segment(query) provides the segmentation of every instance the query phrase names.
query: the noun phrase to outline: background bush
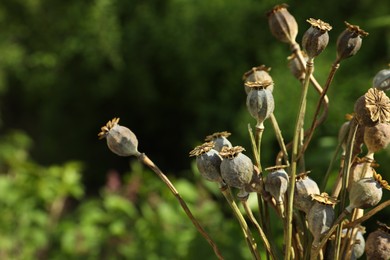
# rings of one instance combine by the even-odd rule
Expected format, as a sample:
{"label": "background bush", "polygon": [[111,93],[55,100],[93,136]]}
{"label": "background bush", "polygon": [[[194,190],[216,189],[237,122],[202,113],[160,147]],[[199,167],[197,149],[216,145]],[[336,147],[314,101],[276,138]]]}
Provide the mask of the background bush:
{"label": "background bush", "polygon": [[[203,184],[192,173],[188,152],[208,134],[224,130],[232,132],[232,142],[250,149],[246,124],[254,122],[246,112],[245,99],[241,78],[243,73],[253,67],[262,64],[272,67],[271,73],[275,82],[276,114],[286,140],[291,140],[300,87],[287,69],[286,58],[289,54],[288,47],[276,41],[269,32],[265,13],[275,5],[275,1],[196,1],[168,0],[164,1],[110,0],[77,1],[41,0],[2,0],[0,4],[0,107],[2,142],[0,147],[2,176],[0,181],[2,230],[1,255],[26,258],[37,254],[51,259],[71,257],[89,258],[144,257],[148,259],[199,256],[198,244],[206,245],[185,220],[180,227],[171,215],[182,214],[168,193],[158,194],[158,210],[153,209],[153,193],[163,189],[139,167],[128,176],[129,160],[113,155],[97,137],[98,129],[115,115],[121,118],[121,123],[131,128],[138,136],[141,152],[146,152],[159,166],[185,186],[181,191],[192,190],[191,199],[205,225],[215,229],[216,238],[236,255],[244,254],[231,236],[238,237],[235,225],[220,221],[228,214],[218,203],[219,197],[203,194]],[[344,28],[344,21],[359,25],[370,33],[357,56],[343,62],[330,91],[330,115],[325,124],[316,132],[315,140],[308,150],[307,164],[314,177],[320,179],[336,144],[337,133],[346,113],[352,112],[354,101],[371,86],[372,77],[389,62],[390,42],[390,19],[387,1],[347,1],[323,1],[319,3],[290,1],[290,11],[296,18],[300,29],[298,40],[309,25],[304,21],[310,17],[323,19],[333,26],[330,43],[326,51],[315,61],[315,75],[323,83],[335,57],[335,43],[338,35]],[[138,199],[102,191],[110,172],[115,172],[131,186],[136,178],[140,186],[132,194]],[[278,147],[267,123],[263,146],[263,162],[267,167],[272,165]],[[381,166],[379,172],[389,180],[388,150],[376,156]],[[315,105],[317,94],[309,93],[309,111]],[[156,186],[155,190],[144,187],[146,181]],[[64,209],[56,213],[56,204]],[[182,236],[176,236],[178,227]],[[166,223],[161,233],[161,223]],[[207,217],[212,212],[213,218]]]}

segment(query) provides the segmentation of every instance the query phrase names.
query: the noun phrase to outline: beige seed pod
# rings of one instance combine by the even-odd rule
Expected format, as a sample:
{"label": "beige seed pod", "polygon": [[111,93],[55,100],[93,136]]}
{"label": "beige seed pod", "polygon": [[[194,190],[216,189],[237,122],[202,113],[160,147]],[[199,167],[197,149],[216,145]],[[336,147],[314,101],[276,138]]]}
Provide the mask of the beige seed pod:
{"label": "beige seed pod", "polygon": [[352,190],[351,189],[352,184],[358,181],[363,178],[366,178],[373,177],[375,171],[373,167],[376,164],[370,163],[373,161],[366,158],[360,159],[361,158],[356,158],[353,163],[350,170],[348,185],[348,191]]}
{"label": "beige seed pod", "polygon": [[279,40],[286,43],[293,44],[297,42],[295,41],[298,31],[298,26],[296,21],[294,17],[288,12],[286,3],[284,4],[275,6],[272,10],[267,13],[269,26],[272,34]]}
{"label": "beige seed pod", "polygon": [[[305,77],[305,66],[302,66],[297,57],[294,53],[287,58],[288,60],[288,66],[291,72],[294,76],[296,78],[301,81],[303,81]],[[307,55],[304,51],[300,51],[305,61],[306,63],[308,59]],[[313,70],[314,72],[314,67]]]}
{"label": "beige seed pod", "polygon": [[387,182],[388,181],[383,180],[381,175],[374,172],[374,177],[363,178],[356,182],[352,183],[349,195],[350,204],[346,208],[346,212],[347,210],[350,214],[354,208],[359,208],[363,209],[367,208],[372,207],[378,204],[382,197],[383,191],[382,193],[382,188],[388,189],[389,191],[390,187]]}
{"label": "beige seed pod", "polygon": [[98,135],[100,139],[106,138],[109,149],[114,153],[120,156],[139,156],[140,154],[138,151],[138,141],[134,133],[129,129],[127,127],[121,126],[118,123],[120,119],[119,118],[115,118],[107,122],[106,126],[101,127],[101,131]]}
{"label": "beige seed pod", "polygon": [[379,228],[375,231],[369,234],[367,238],[365,246],[365,250],[367,258],[367,260],[389,260],[390,258],[390,227],[382,223],[378,222]]}
{"label": "beige seed pod", "polygon": [[369,153],[375,153],[381,150],[386,148],[390,142],[390,124],[388,123],[380,123],[372,127],[366,127],[364,133],[364,142],[368,149]]}
{"label": "beige seed pod", "polygon": [[263,122],[273,113],[275,106],[274,99],[272,93],[268,89],[258,88],[255,87],[248,93],[246,102],[247,108],[252,117],[256,119],[257,122],[256,127],[263,128]]}
{"label": "beige seed pod", "polygon": [[352,25],[346,22],[345,23],[347,28],[340,34],[337,40],[337,60],[338,62],[342,60],[350,57],[354,55],[358,52],[361,47],[362,41],[362,37],[369,35],[368,34],[368,33],[361,29],[356,25]]}
{"label": "beige seed pod", "polygon": [[386,123],[390,121],[390,100],[383,91],[375,88],[370,88],[364,95],[357,99],[354,106],[354,110],[356,115],[356,119],[357,119],[360,125],[367,126],[371,127],[379,123]]}

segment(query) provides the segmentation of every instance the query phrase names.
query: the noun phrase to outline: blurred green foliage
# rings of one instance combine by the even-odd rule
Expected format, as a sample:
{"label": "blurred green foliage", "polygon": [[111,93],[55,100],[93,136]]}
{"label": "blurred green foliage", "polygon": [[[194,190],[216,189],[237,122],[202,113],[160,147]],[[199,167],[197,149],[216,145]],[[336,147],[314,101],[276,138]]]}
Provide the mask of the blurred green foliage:
{"label": "blurred green foliage", "polygon": [[[191,226],[170,194],[135,162],[130,174],[124,175],[128,170],[128,161],[111,154],[97,138],[98,129],[114,116],[121,117],[121,123],[131,128],[138,136],[141,152],[145,152],[170,174],[176,172],[177,182],[214,238],[233,259],[249,257],[236,225],[226,219],[231,215],[217,203],[220,197],[214,193],[209,194],[210,188],[191,174],[188,152],[208,134],[224,130],[232,132],[231,141],[250,150],[246,124],[255,122],[247,113],[241,76],[252,67],[262,64],[272,67],[271,74],[275,82],[276,115],[286,140],[291,140],[300,87],[287,68],[288,47],[274,39],[269,31],[265,13],[275,5],[275,1],[233,0],[202,1],[188,0],[145,1],[101,0],[80,1],[38,0],[1,0],[0,5],[0,170],[0,248],[0,258],[30,259],[36,257],[52,259],[167,259],[211,257],[206,244]],[[344,120],[344,114],[352,112],[354,101],[370,87],[373,76],[390,61],[390,21],[388,1],[331,1],[287,1],[299,25],[298,41],[308,26],[305,20],[310,17],[322,19],[332,25],[328,49],[315,60],[315,76],[324,83],[335,54],[335,43],[338,35],[344,28],[343,20],[359,25],[370,33],[358,54],[342,63],[329,92],[331,102],[328,121],[316,131],[306,162],[318,181],[324,173],[335,146],[338,129]],[[277,149],[277,144],[267,121],[263,145],[262,159],[265,166],[272,166]],[[109,191],[102,187],[112,172],[118,172],[125,180],[117,191]],[[389,151],[384,151],[376,157],[381,166],[379,172],[389,180]],[[312,90],[308,101],[309,119],[318,97]]]}

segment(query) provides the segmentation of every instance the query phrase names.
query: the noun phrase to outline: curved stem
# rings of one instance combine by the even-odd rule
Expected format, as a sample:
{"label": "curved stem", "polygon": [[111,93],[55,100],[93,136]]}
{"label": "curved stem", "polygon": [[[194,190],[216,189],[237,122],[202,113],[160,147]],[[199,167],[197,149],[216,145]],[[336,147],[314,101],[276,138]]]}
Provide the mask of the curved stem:
{"label": "curved stem", "polygon": [[137,156],[137,157],[141,162],[147,166],[158,175],[158,176],[167,186],[172,193],[176,198],[183,209],[196,228],[199,232],[207,241],[211,246],[213,248],[214,252],[218,259],[224,259],[219,250],[219,249],[215,243],[203,228],[194,216],[183,199],[181,197],[179,193],[174,186],[170,181],[166,175],[143,153],[138,155]]}
{"label": "curved stem", "polygon": [[[272,113],[270,116],[271,122],[274,129],[275,134],[281,150],[286,165],[289,166],[290,164],[289,162],[287,149],[280,129],[278,123],[274,114]],[[282,164],[281,160],[277,159],[276,161],[276,165],[282,165]]]}
{"label": "curved stem", "polygon": [[362,217],[355,220],[346,224],[345,227],[351,228],[362,223],[370,218],[380,211],[384,209],[389,206],[390,206],[390,200],[387,200],[365,214]]}
{"label": "curved stem", "polygon": [[303,127],[306,107],[306,100],[308,89],[310,76],[313,70],[313,58],[307,61],[305,80],[300,101],[300,106],[295,126],[294,136],[293,140],[292,153],[290,178],[288,199],[286,225],[287,229],[286,231],[285,244],[286,248],[285,255],[285,260],[289,260],[291,253],[292,231],[293,202],[296,177],[298,158],[298,146],[300,138],[300,132]]}
{"label": "curved stem", "polygon": [[258,231],[260,236],[263,241],[265,247],[268,253],[271,255],[272,259],[278,259],[273,249],[272,248],[270,243],[266,235],[255,218],[247,202],[247,199],[248,197],[241,199],[241,201],[248,216],[250,220],[255,226]]}
{"label": "curved stem", "polygon": [[334,76],[338,69],[340,65],[336,60],[332,65],[332,67],[327,79],[325,86],[317,103],[316,109],[314,115],[310,129],[302,149],[301,152],[302,154],[306,150],[313,135],[315,128],[319,126],[326,119],[328,110],[327,109],[321,118],[321,119],[317,120],[317,117],[319,113],[321,107],[324,101],[324,99],[329,88],[334,78]]}
{"label": "curved stem", "polygon": [[246,241],[254,259],[256,259],[256,260],[261,258],[257,250],[257,245],[247,224],[237,205],[234,200],[233,196],[231,193],[230,188],[226,185],[220,188],[221,191],[228,203],[232,209],[234,214],[240,225],[243,231]]}

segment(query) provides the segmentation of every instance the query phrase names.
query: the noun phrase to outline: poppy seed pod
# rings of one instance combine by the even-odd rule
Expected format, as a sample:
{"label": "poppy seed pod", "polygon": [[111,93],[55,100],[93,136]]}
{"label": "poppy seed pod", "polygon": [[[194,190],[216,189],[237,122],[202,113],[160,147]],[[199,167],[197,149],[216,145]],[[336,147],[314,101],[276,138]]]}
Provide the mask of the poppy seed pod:
{"label": "poppy seed pod", "polygon": [[345,22],[345,23],[347,27],[339,36],[337,40],[337,60],[338,62],[342,60],[350,57],[356,54],[361,47],[362,41],[362,37],[368,35],[368,33],[363,30],[359,28],[359,26],[349,24],[349,23]]}
{"label": "poppy seed pod", "polygon": [[101,127],[101,131],[98,135],[100,139],[106,138],[109,149],[114,153],[120,156],[139,156],[140,154],[138,151],[138,141],[134,133],[129,129],[127,127],[121,126],[118,123],[120,119],[118,118],[114,118],[105,125],[106,126]]}
{"label": "poppy seed pod", "polygon": [[296,21],[294,17],[288,12],[286,3],[284,4],[275,6],[272,10],[267,13],[269,26],[272,34],[279,40],[286,43],[293,44],[297,42],[295,41],[298,31],[298,26]]}
{"label": "poppy seed pod", "polygon": [[313,246],[317,246],[320,242],[323,236],[331,227],[335,219],[335,215],[333,205],[337,204],[333,198],[329,197],[325,192],[320,195],[311,195],[314,201],[313,205],[310,209],[307,215],[308,227],[312,234],[314,239],[313,242]]}
{"label": "poppy seed pod", "polygon": [[221,171],[221,175],[226,184],[232,187],[243,189],[247,185],[251,182],[252,177],[254,169],[253,163],[249,157],[242,153],[245,149],[239,146],[229,148],[227,147],[223,147],[220,153],[223,159],[220,167]]}
{"label": "poppy seed pod", "polygon": [[365,231],[364,232],[364,227],[360,226],[359,230],[358,230],[354,239],[354,242],[351,248],[351,260],[360,258],[364,253],[365,249],[365,240],[363,234]]}
{"label": "poppy seed pod", "polygon": [[374,153],[386,148],[390,142],[390,124],[388,123],[380,123],[372,127],[365,127],[364,136],[364,142],[367,147],[367,148],[370,153]]}
{"label": "poppy seed pod", "polygon": [[353,209],[358,208],[364,209],[367,208],[372,207],[378,204],[382,197],[383,191],[382,193],[382,188],[390,189],[389,185],[388,185],[387,181],[383,180],[381,175],[374,172],[374,177],[363,178],[356,182],[352,183],[349,194],[350,205],[345,209],[351,213]]}
{"label": "poppy seed pod", "polygon": [[224,146],[228,147],[232,147],[232,146],[231,142],[226,138],[232,134],[226,131],[222,131],[224,132],[218,132],[211,134],[213,135],[208,135],[205,139],[206,142],[214,142],[214,149],[219,152],[221,151]]}
{"label": "poppy seed pod", "polygon": [[251,91],[248,93],[246,102],[247,108],[252,117],[257,120],[257,127],[262,127],[265,120],[273,113],[275,104],[274,103],[274,99],[272,93],[267,89],[252,87]]}
{"label": "poppy seed pod", "polygon": [[381,90],[386,91],[390,89],[390,69],[383,69],[376,74],[373,79],[373,87],[377,88]]}
{"label": "poppy seed pod", "polygon": [[[301,81],[304,80],[305,76],[305,72],[306,70],[304,65],[303,67],[295,54],[293,54],[288,57],[288,66],[290,70],[294,77]],[[308,58],[306,53],[304,51],[300,51],[305,61],[306,63],[308,59]]]}
{"label": "poppy seed pod", "polygon": [[287,191],[289,178],[285,170],[283,169],[279,169],[277,170],[272,172],[267,175],[265,182],[265,190],[271,194],[274,198],[275,199],[277,204],[283,204],[285,191],[286,192]]}
{"label": "poppy seed pod", "polygon": [[371,127],[379,123],[385,123],[390,121],[390,100],[384,92],[375,88],[370,88],[363,96],[359,97],[355,103],[354,107],[354,111],[356,115],[356,119],[357,119],[360,125],[367,126]]}
{"label": "poppy seed pod", "polygon": [[298,175],[297,174],[294,193],[294,207],[306,213],[307,215],[314,202],[312,199],[311,195],[316,194],[320,195],[320,191],[318,186],[316,182],[309,177],[308,178],[308,173],[303,173]]}
{"label": "poppy seed pod", "polygon": [[310,59],[314,58],[320,54],[326,47],[329,41],[329,37],[328,33],[332,28],[328,23],[324,22],[319,19],[317,20],[311,18],[306,21],[312,26],[304,33],[302,41],[302,45],[307,54]]}
{"label": "poppy seed pod", "polygon": [[373,177],[375,171],[370,162],[365,158],[361,159],[357,157],[353,163],[351,167],[349,177],[347,190],[350,191],[353,183],[357,182],[358,181],[363,178],[366,178]]}
{"label": "poppy seed pod", "polygon": [[208,142],[196,147],[190,152],[190,156],[196,156],[196,164],[200,174],[207,180],[214,182],[222,183],[223,181],[220,172],[220,165],[223,159],[219,155],[218,151],[213,149],[215,143],[211,142]]}
{"label": "poppy seed pod", "polygon": [[365,246],[365,250],[367,258],[367,260],[386,260],[390,259],[390,227],[382,223],[378,222],[379,228],[379,229],[369,234],[367,238]]}
{"label": "poppy seed pod", "polygon": [[269,73],[269,71],[272,69],[263,65],[259,65],[261,66],[254,67],[250,70],[245,73],[244,72],[243,78],[245,90],[245,91],[247,95],[250,91],[252,87],[265,88],[273,92],[274,84],[273,85],[273,80]]}

